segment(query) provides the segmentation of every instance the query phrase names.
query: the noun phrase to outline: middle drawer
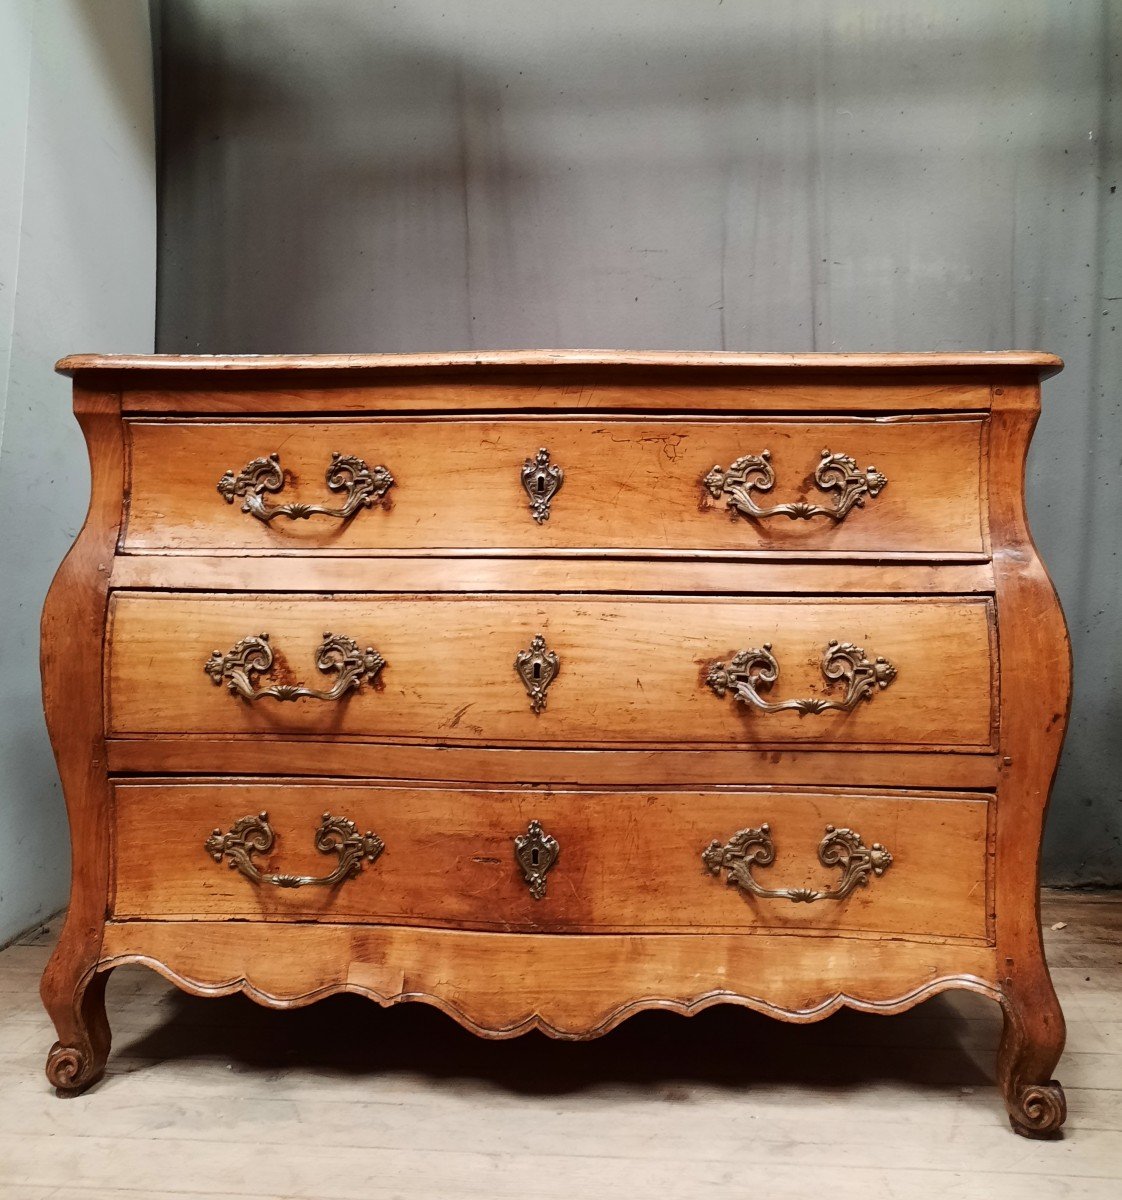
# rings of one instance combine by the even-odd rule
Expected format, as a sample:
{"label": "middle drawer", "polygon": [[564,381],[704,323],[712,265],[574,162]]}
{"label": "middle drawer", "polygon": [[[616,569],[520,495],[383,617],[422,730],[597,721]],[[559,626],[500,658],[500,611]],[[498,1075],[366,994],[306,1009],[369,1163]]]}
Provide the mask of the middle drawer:
{"label": "middle drawer", "polygon": [[108,736],[200,735],[355,738],[440,745],[722,747],[796,744],[992,750],[996,714],[995,631],[991,600],[972,597],[651,598],[614,596],[353,596],[164,594],[116,592],[111,600],[107,663]]}

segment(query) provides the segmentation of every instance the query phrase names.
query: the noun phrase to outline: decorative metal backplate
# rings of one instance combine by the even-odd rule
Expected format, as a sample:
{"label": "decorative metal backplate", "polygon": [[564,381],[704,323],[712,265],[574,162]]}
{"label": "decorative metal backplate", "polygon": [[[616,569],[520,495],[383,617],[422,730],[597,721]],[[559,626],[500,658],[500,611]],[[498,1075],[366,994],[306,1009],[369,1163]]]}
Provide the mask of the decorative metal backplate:
{"label": "decorative metal backplate", "polygon": [[356,876],[361,872],[364,861],[374,862],[384,850],[384,842],[373,832],[360,833],[352,820],[324,813],[315,834],[315,849],[324,854],[338,854],[338,862],[334,870],[325,876],[311,876],[263,873],[252,858],[254,854],[267,854],[273,847],[276,837],[265,812],[240,818],[226,833],[216,828],[205,842],[205,850],[218,864],[226,857],[229,867],[235,869],[256,884],[266,884],[283,888],[294,888],[308,886],[331,886]]}
{"label": "decorative metal backplate", "polygon": [[557,840],[545,832],[538,820],[531,820],[526,834],[514,837],[515,856],[534,899],[539,900],[546,895],[546,876],[557,860],[560,848]]}
{"label": "decorative metal backplate", "polygon": [[718,875],[723,868],[728,871],[726,882],[762,898],[786,899],[795,902],[811,902],[821,900],[841,901],[858,886],[867,886],[871,874],[880,877],[893,863],[892,855],[881,843],[874,843],[871,848],[864,845],[860,834],[851,829],[827,825],[825,836],[818,846],[818,859],[824,867],[841,867],[842,874],[837,884],[824,890],[804,888],[771,889],[761,886],[751,874],[752,865],[767,866],[774,862],[775,848],[769,824],[740,830],[725,844],[715,840],[702,852],[703,863],[713,875]]}
{"label": "decorative metal backplate", "polygon": [[548,649],[543,635],[537,634],[533,638],[529,649],[517,652],[514,666],[529,695],[533,712],[540,714],[546,703],[546,692],[559,670],[559,658],[556,653]]}
{"label": "decorative metal backplate", "polygon": [[300,503],[270,505],[264,493],[278,493],[284,486],[284,477],[277,452],[266,457],[254,459],[239,472],[227,471],[218,482],[217,490],[231,505],[237,497],[242,498],[242,510],[267,524],[281,516],[291,519],[306,519],[313,515],[322,515],[346,520],[362,508],[369,508],[386,493],[394,483],[393,475],[383,466],[368,467],[363,459],[334,452],[325,475],[328,488],[335,493],[343,493],[343,504],[336,508]]}
{"label": "decorative metal backplate", "polygon": [[373,680],[385,665],[385,659],[369,645],[364,651],[351,637],[326,632],[315,653],[315,664],[322,673],[338,672],[334,683],[329,690],[315,690],[302,685],[277,685],[261,689],[254,689],[252,675],[269,671],[274,660],[268,633],[243,638],[227,654],[215,649],[203,667],[217,687],[225,683],[229,691],[253,702],[267,697],[282,701],[294,701],[302,697],[328,701],[338,700],[351,690],[359,688],[365,679]]}
{"label": "decorative metal backplate", "polygon": [[530,500],[530,510],[534,520],[540,524],[549,519],[551,500],[561,487],[564,479],[564,472],[562,468],[550,463],[550,454],[547,448],[541,447],[534,459],[526,459],[521,470],[521,482]]}
{"label": "decorative metal backplate", "polygon": [[769,689],[779,677],[779,667],[769,642],[761,647],[741,650],[730,661],[713,663],[707,673],[706,684],[721,698],[731,689],[738,700],[769,713],[792,710],[802,715],[820,713],[832,710],[850,712],[862,699],[871,700],[877,691],[888,687],[897,675],[896,667],[882,656],[870,661],[862,647],[831,640],[822,657],[821,671],[828,682],[844,681],[847,689],[842,699],[814,697],[769,702],[760,695],[759,689]]}
{"label": "decorative metal backplate", "polygon": [[730,510],[752,518],[786,516],[792,519],[809,519],[821,516],[840,523],[854,507],[864,507],[866,496],[876,497],[889,481],[870,464],[862,473],[853,457],[824,449],[814,472],[815,483],[821,490],[837,492],[832,508],[801,501],[763,508],[755,503],[752,492],[768,493],[776,482],[769,449],[765,449],[758,455],[745,455],[734,461],[726,471],[716,464],[702,482],[714,498],[728,497],[727,505]]}

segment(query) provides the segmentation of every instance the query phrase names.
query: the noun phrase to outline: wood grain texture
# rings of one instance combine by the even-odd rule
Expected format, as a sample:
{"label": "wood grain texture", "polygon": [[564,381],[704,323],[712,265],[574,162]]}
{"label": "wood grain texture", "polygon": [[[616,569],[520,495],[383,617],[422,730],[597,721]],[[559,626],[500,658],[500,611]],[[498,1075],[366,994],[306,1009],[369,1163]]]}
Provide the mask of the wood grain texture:
{"label": "wood grain texture", "polygon": [[[561,1038],[591,1038],[645,1007],[688,1014],[725,1000],[793,1021],[812,1021],[842,1006],[894,1013],[951,986],[998,998],[1006,1015],[998,1072],[1015,1130],[1053,1135],[1067,1112],[1054,1072],[1065,1029],[1041,950],[1035,872],[1044,810],[1066,719],[1071,671],[1061,612],[1024,523],[1023,462],[1036,413],[1039,380],[1062,365],[1050,355],[776,356],[536,352],[532,354],[239,358],[70,358],[59,367],[75,374],[95,472],[91,519],[51,592],[44,623],[44,695],[71,816],[76,861],[72,915],[42,988],[61,1041],[48,1064],[52,1082],[77,1091],[98,1075],[108,1049],[103,982],[117,964],[146,963],[200,996],[239,991],[279,1008],[350,990],[387,1004],[422,999],[490,1038],[537,1028]],[[815,457],[826,445],[889,474],[888,488],[838,528],[729,519],[699,492],[702,473],[764,446],[741,444],[746,434],[768,441],[777,475],[774,502],[806,496]],[[400,477],[390,505],[329,534],[318,523],[267,530],[217,496],[217,475],[275,449],[291,473],[284,499],[322,500],[323,455],[335,449],[383,461]],[[778,847],[767,885],[821,885],[829,872],[813,859],[826,823],[847,822],[897,854],[891,869],[835,907],[747,898],[701,870],[701,846],[766,820]],[[324,873],[310,842],[319,814],[338,804],[387,839],[384,855],[334,891],[259,889],[205,856],[205,835],[266,806],[278,829],[269,869]],[[897,679],[849,714],[765,713],[715,696],[704,681],[710,665],[770,642],[781,672],[769,700],[827,696],[819,661],[829,640],[852,641],[896,664]],[[244,701],[213,685],[202,664],[246,636],[269,631],[277,662],[264,684],[306,681],[325,629],[377,646],[389,665],[343,703]],[[543,901],[531,900],[505,852],[518,826],[536,816],[563,844]],[[568,474],[547,527],[531,525],[517,466],[544,443]],[[514,655],[541,632],[562,663],[538,716],[514,670]],[[124,478],[123,422],[133,433],[131,478]],[[132,506],[126,547],[119,541],[120,512]]]}
{"label": "wood grain texture", "polygon": [[949,370],[968,369],[978,371],[1028,368],[1045,376],[1063,369],[1060,357],[1040,351],[994,351],[795,353],[704,351],[681,352],[579,349],[549,349],[545,350],[481,351],[400,354],[272,355],[182,355],[74,354],[58,360],[55,369],[62,374],[101,370],[189,372],[192,378],[204,371],[248,372],[377,370],[394,369],[457,369],[466,372],[488,367],[562,366],[643,366],[673,370],[681,367],[778,369],[793,372],[812,370],[843,371]]}
{"label": "wood grain texture", "polygon": [[111,1042],[104,1006],[104,977],[94,974],[100,954],[109,876],[109,796],[103,726],[102,659],[110,569],[119,527],[125,473],[119,395],[77,387],[74,400],[75,413],[86,438],[91,470],[91,500],[84,526],[52,581],[42,615],[41,664],[44,710],[67,805],[72,850],[70,903],[62,935],[42,980],[41,993],[58,1035],[47,1061],[47,1076],[57,1088],[72,1089],[85,1087],[102,1075]]}
{"label": "wood grain texture", "polygon": [[[118,782],[115,787],[113,916],[123,918],[347,921],[476,929],[587,932],[766,931],[859,932],[986,940],[988,907],[988,799],[978,795],[903,793],[875,796],[848,793],[651,791],[599,793],[586,791],[374,787],[340,781],[232,780],[187,784]],[[713,839],[725,842],[740,828],[770,824],[776,847],[776,862],[753,872],[763,886],[824,888],[836,883],[840,874],[819,864],[816,851],[827,825],[852,828],[889,848],[894,860],[886,872],[840,901],[802,903],[753,897],[708,873],[700,854]],[[338,887],[279,888],[256,884],[205,854],[202,846],[211,829],[229,830],[239,818],[266,810],[277,838],[272,853],[258,856],[260,871],[323,876],[336,864],[312,848],[319,813],[328,810],[376,833],[386,845],[378,859]],[[534,899],[515,860],[513,839],[537,819],[561,847],[542,899]]]}
{"label": "wood grain texture", "polygon": [[[187,376],[172,373],[84,372],[77,377],[111,380],[122,389],[123,412],[137,416],[297,415],[303,417],[328,415],[449,412],[510,414],[605,411],[789,414],[872,414],[987,411],[991,394],[975,373],[868,373],[792,372],[738,368],[715,372],[707,367],[668,373],[660,368],[525,368],[474,372],[469,380],[454,370],[411,371],[379,370],[374,374],[288,373],[236,376],[219,371]],[[1025,367],[1025,373],[1035,379],[1036,371]],[[319,394],[310,404],[309,389]]]}
{"label": "wood grain texture", "polygon": [[[322,735],[406,739],[445,744],[616,745],[640,744],[685,745],[799,744],[990,748],[995,713],[991,602],[980,599],[673,600],[541,597],[349,597],[219,596],[116,593],[111,606],[107,727],[110,734]],[[714,692],[704,683],[708,667],[744,648],[770,643],[781,665],[776,698],[840,695],[843,689],[826,687],[819,664],[830,639],[859,643],[872,655],[885,655],[899,670],[895,682],[849,713],[764,713]],[[315,673],[312,654],[327,629],[373,646],[388,660],[376,686],[366,686],[338,702],[249,703],[216,686],[202,668],[213,650],[227,651],[243,637],[268,632],[276,661],[269,682],[296,683]],[[561,660],[543,712],[535,713],[514,667],[515,656],[540,632]]]}
{"label": "wood grain texture", "polygon": [[996,755],[969,753],[892,752],[804,748],[716,750],[599,750],[527,748],[455,747],[260,735],[245,740],[225,736],[159,736],[106,739],[110,771],[131,774],[269,774],[282,762],[287,775],[319,776],[328,764],[334,775],[373,779],[464,782],[582,784],[611,787],[769,784],[773,786],[798,786],[814,780],[843,781],[847,786],[880,788],[907,785],[920,788],[993,790],[997,785],[1002,767]]}
{"label": "wood grain texture", "polygon": [[1024,502],[1024,464],[1039,411],[1038,387],[995,387],[992,434],[990,501],[994,537],[1003,552],[994,559],[1000,619],[1002,682],[1001,734],[1005,768],[999,792],[997,842],[1000,863],[997,903],[1000,974],[1006,1025],[997,1063],[1013,1130],[1029,1137],[1055,1136],[1067,1116],[1063,1090],[1052,1077],[1065,1043],[1065,1023],[1043,955],[1039,915],[1039,859],[1044,820],[1070,710],[1071,648],[1059,600],[1029,533]]}
{"label": "wood grain texture", "polygon": [[392,557],[241,553],[218,556],[195,554],[121,554],[114,559],[111,586],[116,589],[229,591],[342,592],[559,592],[661,594],[812,594],[851,593],[861,595],[919,594],[948,595],[993,594],[993,575],[991,563],[839,563],[833,560],[780,562],[765,557],[746,561],[651,561],[628,558],[592,562],[575,556],[564,559],[522,559],[512,566],[510,559],[477,555],[458,557]]}
{"label": "wood grain texture", "polygon": [[790,1021],[817,1021],[844,1007],[888,1013],[902,1010],[949,987],[962,987],[995,996],[993,949],[984,946],[812,937],[666,934],[662,936],[510,934],[412,928],[282,924],[135,921],[106,923],[104,969],[135,962],[154,968],[194,995],[244,993],[257,1002],[279,1008],[296,1007],[340,991],[358,992],[384,1005],[412,999],[431,1003],[479,1035],[502,1039],[537,1029],[555,1038],[583,1038],[602,1035],[636,1012],[654,1008],[690,1016],[716,1003],[735,1003]]}
{"label": "wood grain texture", "polygon": [[[129,422],[130,493],[125,550],[478,550],[539,555],[562,549],[649,551],[749,550],[979,554],[986,551],[981,523],[980,464],[983,423],[980,419],[832,420],[624,419],[468,420],[445,417],[354,422]],[[326,489],[324,473],[335,451],[388,467],[396,481],[381,503],[344,521],[321,516],[264,523],[216,493],[219,477],[278,451],[286,485],[270,503],[339,503]],[[725,469],[740,456],[768,451],[778,480],[770,493],[754,493],[761,508],[803,499],[833,510],[837,493],[817,488],[812,476],[824,448],[854,457],[860,471],[873,464],[890,483],[837,523],[831,519],[749,518],[729,512],[725,498],[714,499],[702,481],[715,464]],[[519,472],[541,445],[566,474],[546,522],[534,522]]]}

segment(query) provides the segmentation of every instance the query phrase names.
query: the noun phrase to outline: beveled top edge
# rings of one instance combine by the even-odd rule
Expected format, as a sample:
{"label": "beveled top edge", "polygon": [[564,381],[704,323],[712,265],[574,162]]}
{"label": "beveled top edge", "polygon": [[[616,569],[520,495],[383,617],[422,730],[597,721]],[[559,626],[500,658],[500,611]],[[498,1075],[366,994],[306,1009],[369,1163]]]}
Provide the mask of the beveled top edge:
{"label": "beveled top edge", "polygon": [[841,368],[863,370],[930,370],[1017,367],[1034,368],[1043,379],[1063,369],[1063,359],[1043,351],[847,352],[768,353],[708,351],[686,352],[561,349],[517,351],[461,351],[440,353],[264,355],[73,354],[58,360],[54,370],[67,375],[90,371],[216,371],[220,372],[429,370],[445,368],[470,368],[575,366],[693,368],[716,368],[816,370]]}

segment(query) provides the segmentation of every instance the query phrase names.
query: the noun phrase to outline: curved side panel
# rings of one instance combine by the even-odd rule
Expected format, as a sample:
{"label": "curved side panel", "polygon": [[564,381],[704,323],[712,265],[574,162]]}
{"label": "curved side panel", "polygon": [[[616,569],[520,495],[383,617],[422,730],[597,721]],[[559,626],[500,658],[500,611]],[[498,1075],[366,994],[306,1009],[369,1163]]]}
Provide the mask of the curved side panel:
{"label": "curved side panel", "polygon": [[899,1012],[943,990],[962,987],[997,999],[992,948],[797,936],[679,935],[510,935],[388,927],[256,925],[247,923],[135,922],[107,925],[100,971],[133,962],[152,968],[189,993],[205,997],[241,992],[267,1008],[296,1008],[338,992],[357,992],[384,1006],[418,1000],[440,1009],[473,1033],[490,1038],[508,1038],[536,1029],[556,1038],[578,1040],[598,1037],[639,1011],[655,1009],[691,1015],[717,1003],[735,1003],[782,1020],[805,1023],[819,1020],[844,1007],[885,1014]]}
{"label": "curved side panel", "polygon": [[1061,1087],[1051,1077],[1064,1047],[1065,1025],[1044,957],[1039,914],[1039,860],[1044,821],[1069,715],[1071,691],[1071,653],[1067,630],[1058,598],[1028,530],[1024,499],[1025,459],[1039,411],[1038,386],[994,387],[990,453],[990,503],[1000,658],[1001,773],[996,812],[996,922],[999,982],[1006,1023],[998,1059],[998,1071],[1013,1129],[1027,1136],[1049,1136],[1057,1133],[1067,1114]]}
{"label": "curved side panel", "polygon": [[70,902],[61,938],[44,974],[40,992],[59,1036],[46,1064],[48,1077],[57,1087],[76,1091],[97,1079],[104,1066],[111,1041],[103,1003],[104,979],[96,976],[107,900],[109,795],[103,727],[102,654],[106,620],[108,585],[121,518],[124,483],[124,460],[119,394],[75,388],[75,412],[85,434],[91,467],[91,502],[83,528],[57,572],[47,596],[42,619],[41,666],[45,714],[67,806],[72,848],[72,876]]}

